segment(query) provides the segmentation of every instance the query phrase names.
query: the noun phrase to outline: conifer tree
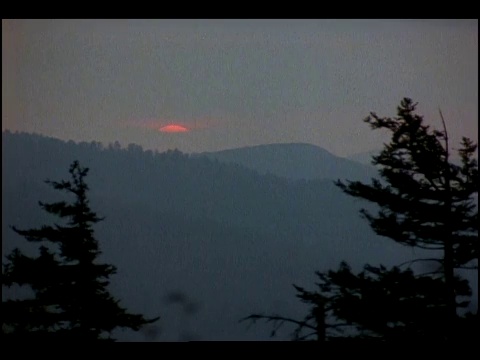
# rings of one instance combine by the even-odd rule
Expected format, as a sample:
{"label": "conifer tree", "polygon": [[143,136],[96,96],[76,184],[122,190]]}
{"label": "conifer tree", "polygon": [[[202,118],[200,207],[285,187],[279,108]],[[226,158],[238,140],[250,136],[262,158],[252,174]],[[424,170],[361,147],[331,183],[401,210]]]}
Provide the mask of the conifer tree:
{"label": "conifer tree", "polygon": [[74,197],[74,202],[38,203],[43,210],[60,218],[68,220],[65,224],[45,225],[40,228],[24,230],[11,226],[14,231],[30,242],[39,244],[39,256],[28,256],[17,247],[6,257],[7,262],[3,264],[2,277],[2,285],[9,287],[15,285],[29,288],[33,293],[34,297],[10,299],[3,301],[3,316],[2,333],[4,337],[22,340],[54,340],[81,341],[114,340],[111,336],[111,332],[118,327],[138,330],[143,326],[159,319],[145,319],[143,315],[128,313],[110,293],[107,288],[110,276],[116,273],[115,265],[101,264],[96,260],[101,253],[98,242],[94,236],[93,225],[102,220],[90,208],[87,193],[89,189],[84,179],[87,175],[89,168],[82,168],[76,160],[70,167],[71,180],[58,182],[46,180],[47,184]]}
{"label": "conifer tree", "polygon": [[458,152],[462,163],[458,165],[451,161],[449,139],[442,113],[443,130],[431,130],[429,126],[423,123],[423,117],[415,113],[417,104],[405,97],[397,109],[398,116],[394,118],[377,116],[373,111],[364,121],[371,125],[372,129],[385,129],[391,132],[391,139],[378,156],[374,156],[372,163],[378,167],[382,181],[374,178],[370,184],[337,181],[336,184],[347,194],[376,204],[381,208],[376,216],[364,209],[360,211],[377,234],[391,239],[402,245],[440,252],[441,256],[433,256],[421,261],[434,261],[439,264],[438,273],[445,283],[445,304],[448,314],[445,320],[451,336],[453,336],[457,322],[457,308],[460,304],[457,300],[458,293],[455,269],[471,269],[478,270],[478,209],[473,199],[478,192],[478,164],[474,156],[477,145],[464,136]]}
{"label": "conifer tree", "polygon": [[[456,164],[451,161],[448,133],[441,113],[443,131],[433,130],[423,123],[423,117],[415,113],[416,105],[411,99],[406,98],[401,101],[396,118],[380,117],[373,113],[364,120],[374,129],[388,129],[391,133],[391,140],[378,156],[374,156],[372,163],[379,167],[380,179],[372,179],[371,185],[356,181],[336,181],[336,185],[347,194],[376,204],[381,208],[376,216],[364,209],[360,211],[377,234],[391,239],[403,245],[431,251],[432,257],[416,259],[408,263],[432,261],[439,265],[436,270],[427,274],[417,274],[410,268],[403,270],[400,265],[389,269],[383,266],[365,265],[362,272],[354,274],[346,263],[342,263],[337,271],[316,272],[320,280],[317,291],[309,291],[294,285],[299,298],[310,305],[310,313],[301,321],[278,315],[253,314],[243,320],[255,321],[262,319],[273,323],[276,329],[286,323],[296,324],[294,339],[299,340],[314,337],[319,341],[350,337],[388,340],[399,339],[423,339],[448,340],[473,339],[478,333],[478,314],[460,314],[456,309],[468,306],[469,300],[461,301],[460,297],[467,298],[471,295],[470,283],[455,272],[459,269],[478,270],[478,205],[474,203],[478,192],[478,164],[474,156],[477,145],[464,136],[458,153],[462,164]],[[301,335],[304,329],[314,330],[308,334]]]}

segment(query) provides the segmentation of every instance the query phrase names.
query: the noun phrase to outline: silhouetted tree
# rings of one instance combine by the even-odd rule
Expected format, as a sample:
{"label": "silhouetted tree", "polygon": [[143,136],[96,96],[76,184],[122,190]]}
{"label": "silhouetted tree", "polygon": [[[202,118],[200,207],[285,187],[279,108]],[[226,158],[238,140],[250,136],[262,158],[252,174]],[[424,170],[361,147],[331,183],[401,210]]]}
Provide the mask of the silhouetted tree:
{"label": "silhouetted tree", "polygon": [[373,179],[370,185],[356,181],[345,183],[339,181],[335,182],[345,193],[377,204],[381,207],[376,217],[363,208],[360,213],[369,221],[372,228],[378,235],[385,236],[403,245],[442,252],[442,256],[418,260],[439,262],[438,274],[444,279],[446,295],[445,299],[448,315],[445,321],[450,325],[446,327],[453,335],[457,321],[457,301],[455,269],[478,269],[478,209],[474,203],[473,195],[478,193],[478,162],[473,156],[478,146],[464,136],[458,153],[461,159],[461,166],[451,162],[448,135],[442,114],[443,131],[431,130],[429,126],[423,124],[423,117],[415,113],[416,103],[405,97],[398,108],[398,118],[380,117],[373,113],[363,121],[370,124],[373,129],[386,129],[392,133],[391,140],[378,156],[374,156],[372,163],[380,167],[379,172],[383,182]]}
{"label": "silhouetted tree", "polygon": [[[292,323],[297,325],[293,338],[298,340],[315,336],[318,341],[345,337],[393,339],[458,339],[478,332],[478,315],[459,316],[456,308],[468,306],[469,301],[457,301],[457,297],[467,297],[471,295],[471,290],[468,282],[455,273],[455,269],[478,269],[478,210],[473,197],[478,191],[478,163],[473,157],[477,147],[470,139],[464,137],[459,151],[461,166],[450,161],[448,136],[442,114],[443,131],[433,131],[423,123],[423,118],[415,113],[416,104],[406,97],[398,108],[398,118],[380,118],[374,112],[364,120],[375,129],[389,129],[392,133],[392,138],[379,155],[373,157],[373,164],[379,166],[382,181],[373,178],[371,186],[357,181],[344,183],[338,180],[335,184],[347,194],[378,204],[381,209],[376,217],[363,208],[361,212],[378,235],[388,237],[403,245],[440,252],[443,256],[411,261],[434,261],[440,265],[438,269],[428,274],[415,275],[411,269],[401,270],[398,266],[391,269],[366,265],[361,273],[353,274],[346,263],[342,263],[338,271],[316,272],[320,279],[318,291],[311,292],[294,285],[301,300],[311,305],[309,314],[301,321],[277,315],[254,314],[242,320],[254,321],[261,319],[274,323],[275,328],[272,334],[285,323]],[[299,335],[306,328],[314,331],[304,336]],[[345,336],[338,332],[345,328]]]}
{"label": "silhouetted tree", "polygon": [[40,206],[47,212],[69,221],[66,225],[43,226],[36,229],[20,230],[12,226],[13,230],[30,242],[41,243],[38,256],[34,257],[27,256],[17,248],[6,256],[8,262],[3,264],[2,285],[9,287],[15,285],[26,286],[33,291],[34,297],[23,299],[9,299],[2,302],[3,312],[2,335],[13,339],[30,340],[66,340],[77,341],[114,340],[110,333],[117,327],[129,328],[137,331],[144,325],[155,322],[158,318],[146,319],[141,315],[128,313],[107,290],[110,276],[116,272],[116,268],[112,265],[96,263],[100,252],[98,242],[94,237],[92,225],[102,220],[90,208],[87,196],[88,187],[84,180],[89,168],[82,168],[76,160],[70,167],[71,181],[45,181],[55,189],[67,192],[75,197],[75,201],[70,203],[63,201],[48,204],[39,202]]}
{"label": "silhouetted tree", "polygon": [[252,314],[240,320],[240,322],[248,321],[255,324],[258,320],[264,320],[268,323],[272,323],[273,327],[271,333],[271,337],[276,336],[278,330],[286,324],[294,324],[295,326],[292,336],[292,340],[299,341],[307,340],[322,342],[332,337],[328,331],[339,328],[347,324],[335,323],[327,323],[328,314],[331,310],[327,304],[330,300],[321,293],[313,292],[306,292],[303,288],[293,285],[297,291],[297,295],[302,301],[311,305],[310,309],[307,315],[301,320],[294,319],[277,314],[266,315],[262,314]]}
{"label": "silhouetted tree", "polygon": [[[309,291],[294,284],[299,299],[310,306],[309,312],[302,321],[275,314],[269,315],[253,314],[241,320],[254,322],[258,320],[264,320],[273,324],[272,336],[276,335],[277,329],[286,324],[294,324],[295,328],[292,334],[293,340],[308,340],[325,341],[353,339],[408,340],[440,340],[445,338],[445,285],[442,279],[427,276],[417,277],[411,269],[401,270],[398,266],[388,269],[383,266],[376,267],[366,264],[364,270],[358,274],[353,273],[347,263],[342,262],[338,270],[331,270],[324,273],[315,272],[319,279],[316,291]],[[463,296],[472,295],[467,280],[460,280],[456,282],[456,290]],[[466,306],[465,302],[460,306]]]}

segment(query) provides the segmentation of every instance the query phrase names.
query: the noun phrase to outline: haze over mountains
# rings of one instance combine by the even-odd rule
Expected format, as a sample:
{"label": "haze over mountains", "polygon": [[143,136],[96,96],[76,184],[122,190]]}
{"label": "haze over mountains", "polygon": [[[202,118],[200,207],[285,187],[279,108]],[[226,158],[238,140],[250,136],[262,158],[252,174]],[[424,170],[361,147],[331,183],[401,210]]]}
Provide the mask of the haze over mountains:
{"label": "haze over mountains", "polygon": [[223,162],[241,164],[262,174],[272,174],[294,180],[304,179],[308,180],[325,178],[332,179],[340,179],[367,180],[376,175],[375,169],[369,166],[344,158],[336,156],[324,149],[314,145],[302,143],[289,143],[287,144],[273,144],[239,148],[215,152],[206,152],[199,154]]}
{"label": "haze over mountains", "polygon": [[347,159],[366,165],[371,165],[372,156],[377,155],[381,152],[381,148],[377,150],[373,150],[350,155],[351,156],[347,156]]}
{"label": "haze over mountains", "polygon": [[[295,297],[292,282],[312,290],[315,282],[314,271],[336,268],[341,260],[345,260],[358,270],[364,263],[393,265],[421,255],[375,235],[358,213],[358,208],[371,205],[353,200],[334,186],[332,179],[369,176],[370,168],[348,160],[336,157],[321,148],[305,144],[281,144],[231,150],[215,153],[188,155],[175,150],[159,154],[130,144],[126,150],[114,145],[105,147],[98,143],[73,143],[31,134],[2,132],[2,250],[5,255],[15,246],[24,247],[25,241],[7,227],[30,228],[59,221],[41,211],[37,201],[49,202],[65,199],[64,195],[44,184],[44,179],[59,180],[68,178],[68,168],[74,159],[91,169],[86,181],[91,189],[89,198],[93,210],[106,219],[95,228],[104,260],[118,266],[118,273],[112,279],[111,290],[131,312],[141,312],[148,316],[161,315],[158,327],[142,333],[118,333],[120,340],[269,340],[270,326],[249,327],[237,321],[253,312],[278,313],[296,317],[303,316],[305,308]],[[278,339],[288,339],[289,328],[279,331]],[[187,300],[183,301],[179,294],[185,294]]]}

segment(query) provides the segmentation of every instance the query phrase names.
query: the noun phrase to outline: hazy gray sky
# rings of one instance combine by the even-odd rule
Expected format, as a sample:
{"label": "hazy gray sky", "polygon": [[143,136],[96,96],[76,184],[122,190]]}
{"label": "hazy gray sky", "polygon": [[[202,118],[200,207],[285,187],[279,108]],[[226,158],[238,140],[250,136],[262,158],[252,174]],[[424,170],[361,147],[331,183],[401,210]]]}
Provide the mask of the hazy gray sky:
{"label": "hazy gray sky", "polygon": [[[282,142],[306,142],[321,146],[338,155],[344,156],[381,147],[383,139],[378,132],[372,131],[362,120],[371,111],[392,117],[401,99],[407,95],[419,103],[419,112],[424,114],[428,123],[439,128],[438,106],[443,110],[453,140],[458,141],[463,134],[478,140],[478,20],[2,20],[2,129],[19,130],[79,141],[136,143],[148,148],[163,150],[175,147],[186,152],[209,151],[251,145]],[[192,130],[180,133],[159,132],[159,127],[176,123]]]}

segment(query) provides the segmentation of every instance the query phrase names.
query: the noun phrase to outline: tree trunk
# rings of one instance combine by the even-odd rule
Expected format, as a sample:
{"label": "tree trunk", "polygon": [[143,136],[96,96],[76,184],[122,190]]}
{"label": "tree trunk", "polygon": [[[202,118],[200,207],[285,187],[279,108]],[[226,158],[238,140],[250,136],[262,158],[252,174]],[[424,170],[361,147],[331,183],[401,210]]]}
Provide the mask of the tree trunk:
{"label": "tree trunk", "polygon": [[324,342],[326,339],[326,333],[325,314],[324,305],[322,304],[318,304],[313,310],[313,314],[315,318],[316,322],[317,341],[320,342]]}

